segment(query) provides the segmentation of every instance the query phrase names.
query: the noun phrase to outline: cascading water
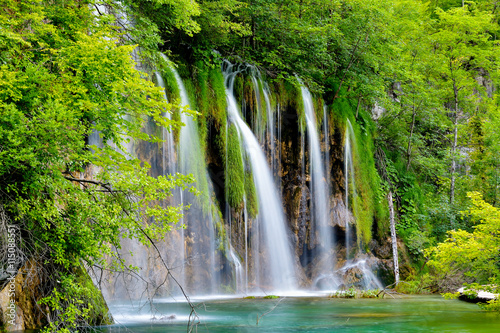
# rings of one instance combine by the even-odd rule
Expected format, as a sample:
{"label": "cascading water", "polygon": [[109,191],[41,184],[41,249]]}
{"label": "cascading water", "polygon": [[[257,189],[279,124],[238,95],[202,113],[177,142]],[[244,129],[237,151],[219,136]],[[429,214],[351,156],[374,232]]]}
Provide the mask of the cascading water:
{"label": "cascading water", "polygon": [[277,155],[277,162],[275,168],[275,176],[277,180],[277,185],[280,192],[281,194],[282,188],[282,184],[280,172],[281,166],[282,151],[280,150],[282,149],[281,144],[281,110],[280,105],[278,102],[276,109],[276,123],[275,128],[277,128],[277,140],[278,144]]}
{"label": "cascading water", "polygon": [[[193,174],[197,182],[196,186],[204,193],[199,200],[186,190],[181,195],[181,203],[191,205],[185,220],[190,243],[189,252],[185,263],[190,269],[189,280],[184,273],[183,280],[184,285],[188,286],[188,290],[197,294],[203,293],[212,294],[217,292],[220,279],[219,273],[215,269],[215,248],[216,240],[212,209],[215,209],[211,196],[213,186],[207,172],[205,164],[205,158],[202,152],[198,134],[197,123],[184,112],[181,112],[181,120],[184,125],[180,132],[178,148],[179,159],[178,163],[180,172],[184,174]],[[183,82],[176,70],[172,68],[180,94],[182,108],[189,108],[189,98]],[[204,286],[202,282],[207,280],[206,275],[210,276],[210,281]],[[183,233],[183,243],[185,248],[187,239]]]}
{"label": "cascading water", "polygon": [[[255,135],[259,142],[263,143],[264,139],[265,130],[262,128],[260,120],[262,119],[262,107],[261,90],[259,84],[263,82],[257,79],[257,75],[260,74],[256,68],[252,67],[247,67],[251,73],[250,77],[254,88],[254,92],[256,100],[255,115],[251,118],[253,119],[252,123],[252,127]],[[265,109],[267,114],[268,114],[270,110],[270,107]]]}
{"label": "cascading water", "polygon": [[232,262],[235,268],[235,277],[234,275],[235,283],[235,291],[238,293],[246,293],[247,291],[246,287],[247,283],[244,276],[243,267],[235,252],[233,248],[231,246],[229,253]]}
{"label": "cascading water", "polygon": [[355,226],[355,218],[357,215],[355,203],[352,206],[354,211],[352,215],[349,210],[349,202],[354,203],[357,197],[353,156],[353,152],[356,146],[356,140],[353,127],[349,119],[346,119],[346,127],[344,141],[344,161],[345,193],[345,214],[344,212],[345,233],[346,261],[341,269],[336,271],[337,275],[341,277],[345,281],[351,280],[350,276],[356,276],[361,278],[354,286],[365,289],[383,289],[382,284],[371,269],[373,262],[369,266],[369,257],[361,251],[357,251],[353,254],[354,241],[351,229],[351,221]]}
{"label": "cascading water", "polygon": [[227,108],[229,119],[237,128],[240,137],[243,141],[245,150],[251,167],[259,204],[259,213],[252,227],[252,238],[258,240],[259,244],[252,244],[257,253],[264,253],[258,264],[254,264],[255,276],[259,278],[260,287],[275,291],[291,291],[297,289],[297,281],[293,257],[293,252],[288,239],[282,205],[277,192],[274,181],[263,151],[254,134],[242,118],[239,112],[233,89],[235,77],[239,72],[234,70],[233,64],[225,62],[223,73],[225,80],[227,103]]}
{"label": "cascading water", "polygon": [[[279,179],[277,169],[279,165],[279,159],[277,159],[275,145],[275,130],[277,127],[275,121],[275,114],[271,105],[271,98],[270,100],[271,93],[268,84],[262,80],[261,72],[257,68],[248,65],[246,68],[250,73],[250,77],[252,82],[256,100],[256,106],[257,116],[253,118],[253,130],[260,143],[264,146],[264,150],[268,153],[270,163],[271,171],[277,183],[279,183]],[[262,97],[264,98],[264,102],[266,118],[266,125],[263,129],[259,120],[262,118]]]}
{"label": "cascading water", "polygon": [[346,254],[346,259],[351,259],[351,249],[353,241],[351,233],[351,229],[350,225],[351,221],[349,209],[350,194],[352,194],[351,202],[354,202],[357,196],[356,189],[352,145],[355,144],[354,139],[355,141],[354,130],[348,118],[346,124],[344,151],[344,166],[345,188],[345,232]]}
{"label": "cascading water", "polygon": [[[163,252],[167,264],[171,273],[180,284],[184,287],[185,279],[185,244],[184,229],[180,228],[170,232],[165,238],[162,248],[166,250]],[[162,137],[163,141],[162,148],[162,171],[164,176],[176,173],[178,168],[175,149],[173,132],[162,127]],[[177,205],[182,203],[182,192],[178,190],[173,193],[172,203]],[[156,72],[155,74],[158,86],[165,89],[165,83],[160,73]],[[181,292],[177,289],[174,281],[170,280],[171,285],[170,292],[175,296]],[[171,119],[171,113],[167,111],[166,115],[168,119]],[[164,97],[168,100],[166,91],[164,91]],[[180,224],[185,223],[182,218]],[[168,61],[164,55],[162,56]]]}
{"label": "cascading water", "polygon": [[[162,140],[164,141],[162,145],[162,167],[164,175],[169,174],[175,174],[177,170],[176,169],[176,164],[174,143],[173,132],[166,129],[167,128],[162,127]],[[165,84],[163,79],[159,72],[155,72],[155,76],[158,86],[165,89]],[[171,113],[166,111],[163,115],[171,121]],[[168,99],[165,90],[164,93],[164,97],[168,102]]]}
{"label": "cascading water", "polygon": [[384,289],[380,281],[372,271],[368,264],[368,260],[364,258],[361,258],[357,260],[348,260],[342,268],[337,271],[340,276],[348,274],[349,276],[349,272],[353,273],[361,277],[361,278],[357,284],[357,288],[368,289]]}
{"label": "cascading water", "polygon": [[329,134],[328,111],[328,109],[326,105],[324,105],[323,112],[323,127],[324,145],[325,149],[324,153],[325,169],[325,177],[327,189],[327,194],[329,198],[331,194],[330,186],[329,185],[331,181],[330,172],[330,153]]}
{"label": "cascading water", "polygon": [[303,101],[307,130],[309,149],[310,177],[311,179],[310,186],[311,218],[313,234],[312,240],[316,249],[316,256],[318,257],[316,282],[323,288],[331,289],[336,288],[338,284],[333,274],[336,258],[333,252],[335,248],[334,239],[332,236],[332,229],[329,224],[329,188],[324,170],[325,162],[322,157],[312,97],[309,91],[305,86],[301,85],[301,89]]}

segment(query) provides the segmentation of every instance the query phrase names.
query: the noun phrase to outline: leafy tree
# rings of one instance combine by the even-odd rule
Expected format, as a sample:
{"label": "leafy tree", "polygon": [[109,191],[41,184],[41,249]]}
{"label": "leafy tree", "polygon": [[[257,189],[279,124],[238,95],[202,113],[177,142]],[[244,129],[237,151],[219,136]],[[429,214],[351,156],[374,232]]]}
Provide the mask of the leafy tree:
{"label": "leafy tree", "polygon": [[500,210],[487,203],[482,199],[482,195],[477,192],[471,192],[467,194],[471,201],[471,207],[462,213],[468,216],[475,222],[474,231],[470,232],[462,230],[454,230],[449,232],[446,241],[440,243],[436,246],[429,249],[427,253],[431,259],[429,263],[438,273],[440,277],[444,277],[454,274],[459,273],[465,277],[468,281],[481,284],[492,283],[497,287],[500,276]]}
{"label": "leafy tree", "polygon": [[[159,141],[154,137],[141,131],[144,120],[150,119],[158,125],[169,128],[180,125],[163,116],[172,106],[165,101],[162,90],[155,87],[142,72],[138,71],[131,56],[135,46],[128,45],[113,15],[96,15],[91,5],[100,3],[92,1],[73,2],[36,0],[28,2],[4,0],[0,15],[0,207],[4,209],[11,223],[18,225],[23,236],[22,250],[44,266],[39,273],[51,276],[40,295],[49,307],[50,330],[67,331],[88,322],[92,305],[85,301],[93,291],[78,283],[82,262],[86,267],[97,265],[105,269],[127,269],[114,250],[120,248],[120,239],[124,236],[138,239],[142,243],[154,246],[181,216],[182,207],[170,207],[162,204],[176,185],[185,188],[192,177],[176,175],[153,178],[148,175],[149,166],[133,157],[127,149],[129,140]],[[102,143],[98,146],[88,138],[97,133]]]}

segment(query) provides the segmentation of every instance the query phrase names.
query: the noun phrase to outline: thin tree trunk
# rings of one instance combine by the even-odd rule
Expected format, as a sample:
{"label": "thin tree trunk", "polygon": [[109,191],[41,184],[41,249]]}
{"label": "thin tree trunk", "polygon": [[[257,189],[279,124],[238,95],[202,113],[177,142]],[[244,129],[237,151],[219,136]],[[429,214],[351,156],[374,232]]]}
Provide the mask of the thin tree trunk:
{"label": "thin tree trunk", "polygon": [[392,191],[389,191],[387,199],[388,201],[390,216],[390,225],[392,245],[393,258],[394,266],[395,284],[397,285],[399,282],[399,268],[398,255],[397,240],[395,227],[394,208],[393,204]]}
{"label": "thin tree trunk", "polygon": [[358,116],[359,110],[362,98],[362,95],[359,95],[356,109],[356,115],[355,117],[357,120]]}

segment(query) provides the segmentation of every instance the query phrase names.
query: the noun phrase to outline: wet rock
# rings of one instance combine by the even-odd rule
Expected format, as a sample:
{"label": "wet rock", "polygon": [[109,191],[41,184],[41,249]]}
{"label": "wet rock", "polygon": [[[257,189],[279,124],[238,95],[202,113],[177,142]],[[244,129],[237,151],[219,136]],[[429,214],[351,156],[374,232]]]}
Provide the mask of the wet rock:
{"label": "wet rock", "polygon": [[377,257],[383,259],[392,259],[392,249],[391,238],[386,238],[381,244],[374,239],[373,238],[369,244],[369,247],[372,253]]}

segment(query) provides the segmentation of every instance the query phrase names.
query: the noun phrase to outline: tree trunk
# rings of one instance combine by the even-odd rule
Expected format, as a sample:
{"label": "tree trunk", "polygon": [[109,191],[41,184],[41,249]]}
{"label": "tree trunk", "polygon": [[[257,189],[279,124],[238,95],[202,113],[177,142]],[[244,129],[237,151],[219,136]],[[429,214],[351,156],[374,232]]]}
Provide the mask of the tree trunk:
{"label": "tree trunk", "polygon": [[356,110],[356,115],[355,117],[357,120],[358,116],[359,110],[362,98],[362,97],[361,93],[358,98],[358,100]]}
{"label": "tree trunk", "polygon": [[397,240],[395,226],[394,209],[393,202],[392,193],[393,192],[389,191],[388,196],[388,201],[390,216],[390,225],[392,245],[393,259],[394,264],[395,284],[397,285],[399,282],[399,268],[398,255]]}

